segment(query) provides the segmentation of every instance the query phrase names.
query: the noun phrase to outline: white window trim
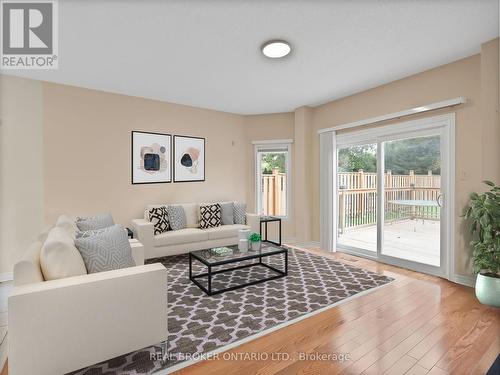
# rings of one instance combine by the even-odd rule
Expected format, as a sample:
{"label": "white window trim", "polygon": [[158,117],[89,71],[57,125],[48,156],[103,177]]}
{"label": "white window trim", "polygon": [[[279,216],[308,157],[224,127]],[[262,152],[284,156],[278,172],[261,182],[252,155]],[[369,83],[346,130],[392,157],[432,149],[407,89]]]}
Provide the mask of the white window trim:
{"label": "white window trim", "polygon": [[282,216],[278,215],[272,215],[286,220],[290,218],[292,199],[291,200],[292,195],[291,172],[292,150],[291,145],[294,141],[290,139],[284,140],[275,140],[253,141],[254,149],[254,162],[255,194],[255,213],[260,214],[259,210],[261,201],[259,180],[260,182],[262,175],[259,165],[258,154],[263,148],[264,150],[275,148],[286,149],[288,156],[286,160],[285,170],[286,174],[287,194],[286,201],[287,207],[286,209],[287,215]]}

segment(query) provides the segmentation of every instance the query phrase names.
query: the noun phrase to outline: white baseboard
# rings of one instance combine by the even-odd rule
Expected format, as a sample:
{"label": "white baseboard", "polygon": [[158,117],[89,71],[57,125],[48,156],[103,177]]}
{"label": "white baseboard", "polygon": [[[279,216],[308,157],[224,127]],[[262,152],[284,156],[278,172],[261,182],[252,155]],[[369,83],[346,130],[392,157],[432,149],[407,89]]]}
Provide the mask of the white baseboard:
{"label": "white baseboard", "polygon": [[319,248],[320,246],[320,242],[316,241],[307,241],[299,240],[295,238],[287,238],[282,241],[282,243],[291,245],[299,247],[310,248]]}
{"label": "white baseboard", "polygon": [[474,288],[475,286],[476,277],[474,276],[469,276],[454,274],[449,280],[459,284]]}
{"label": "white baseboard", "polygon": [[11,272],[8,272],[4,273],[0,273],[0,282],[5,282],[14,280],[13,279],[13,273]]}

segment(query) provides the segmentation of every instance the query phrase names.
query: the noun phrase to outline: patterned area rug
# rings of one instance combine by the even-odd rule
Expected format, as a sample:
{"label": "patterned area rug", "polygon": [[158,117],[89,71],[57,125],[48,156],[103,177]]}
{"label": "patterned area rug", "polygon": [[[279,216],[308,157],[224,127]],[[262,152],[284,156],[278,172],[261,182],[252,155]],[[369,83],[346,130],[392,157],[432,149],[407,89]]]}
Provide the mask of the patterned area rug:
{"label": "patterned area rug", "polygon": [[[288,260],[289,264],[288,277],[274,280],[209,297],[188,279],[188,254],[151,260],[163,263],[168,270],[169,335],[168,340],[168,361],[155,360],[152,354],[156,353],[160,356],[161,350],[159,346],[152,346],[73,373],[80,375],[123,375],[150,374],[238,341],[335,303],[359,293],[388,283],[394,279],[382,275],[334,261],[325,257],[298,250],[289,249]],[[269,276],[272,271],[264,267],[256,266],[226,274],[217,274],[213,282],[214,288],[244,282],[251,279]],[[283,255],[266,258],[266,262],[278,268],[283,267]],[[205,270],[199,266],[193,266],[194,273],[199,273]]]}

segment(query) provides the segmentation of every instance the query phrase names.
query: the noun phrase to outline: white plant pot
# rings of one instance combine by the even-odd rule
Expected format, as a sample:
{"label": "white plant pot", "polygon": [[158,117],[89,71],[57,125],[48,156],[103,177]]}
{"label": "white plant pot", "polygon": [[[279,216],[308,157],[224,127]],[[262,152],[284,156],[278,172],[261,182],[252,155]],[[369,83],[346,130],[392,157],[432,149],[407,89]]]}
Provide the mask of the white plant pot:
{"label": "white plant pot", "polygon": [[254,251],[259,251],[261,248],[261,241],[257,241],[255,242],[251,242],[251,250]]}
{"label": "white plant pot", "polygon": [[238,248],[240,252],[247,252],[248,250],[248,240],[244,239],[240,239],[238,244]]}

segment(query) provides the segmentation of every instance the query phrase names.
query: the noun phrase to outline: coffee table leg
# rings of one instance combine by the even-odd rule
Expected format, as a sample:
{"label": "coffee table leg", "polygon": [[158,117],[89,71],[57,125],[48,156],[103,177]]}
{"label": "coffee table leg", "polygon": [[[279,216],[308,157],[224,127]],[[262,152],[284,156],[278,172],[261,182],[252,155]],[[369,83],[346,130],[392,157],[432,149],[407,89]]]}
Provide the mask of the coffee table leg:
{"label": "coffee table leg", "polygon": [[192,256],[190,252],[189,254],[189,278],[191,281],[192,277]]}
{"label": "coffee table leg", "polygon": [[279,246],[281,246],[282,242],[282,232],[281,223],[281,219],[277,222],[279,222]]}
{"label": "coffee table leg", "polygon": [[211,266],[208,266],[208,294],[211,295],[212,295],[212,290],[211,286],[212,282],[212,273]]}
{"label": "coffee table leg", "polygon": [[288,273],[288,251],[287,251],[284,253],[285,257],[285,275],[289,274]]}

